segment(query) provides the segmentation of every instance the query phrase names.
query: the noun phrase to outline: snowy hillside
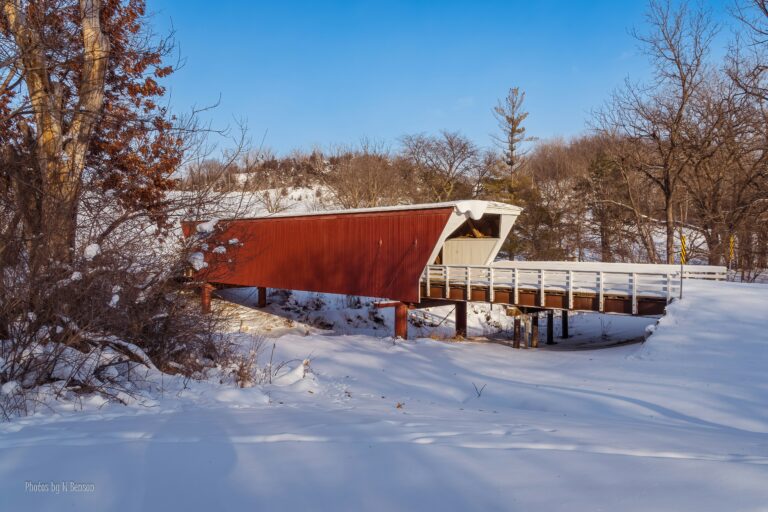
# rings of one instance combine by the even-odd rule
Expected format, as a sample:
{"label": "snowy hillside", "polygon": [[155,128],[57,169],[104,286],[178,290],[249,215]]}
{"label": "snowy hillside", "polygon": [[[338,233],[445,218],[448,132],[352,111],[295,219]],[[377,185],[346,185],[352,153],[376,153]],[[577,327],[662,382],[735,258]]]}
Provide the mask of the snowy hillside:
{"label": "snowy hillside", "polygon": [[[500,344],[438,341],[426,338],[403,342],[364,334],[340,335],[281,318],[243,310],[242,341],[269,330],[268,346],[275,342],[274,361],[288,361],[273,383],[249,389],[170,380],[152,402],[130,407],[85,404],[85,413],[42,414],[0,425],[0,510],[442,510],[643,511],[647,510],[748,511],[766,510],[768,493],[768,286],[715,282],[689,282],[684,301],[674,303],[646,343],[592,351],[514,350]],[[87,484],[67,491],[55,484],[64,481]]]}

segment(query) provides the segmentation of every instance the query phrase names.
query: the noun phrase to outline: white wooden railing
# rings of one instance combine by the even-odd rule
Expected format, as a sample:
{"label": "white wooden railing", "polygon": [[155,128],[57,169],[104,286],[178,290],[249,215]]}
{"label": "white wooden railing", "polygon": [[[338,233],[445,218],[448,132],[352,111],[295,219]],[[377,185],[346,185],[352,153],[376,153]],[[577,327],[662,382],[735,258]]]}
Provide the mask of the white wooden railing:
{"label": "white wooden railing", "polygon": [[[568,304],[573,304],[573,295],[580,293],[594,294],[599,300],[599,311],[603,311],[604,297],[609,296],[620,296],[631,297],[633,314],[637,314],[637,297],[664,298],[668,302],[680,293],[680,266],[662,265],[603,264],[571,262],[518,262],[505,262],[491,266],[461,265],[428,265],[422,275],[422,280],[426,285],[426,297],[438,298],[431,295],[431,284],[450,285],[444,287],[445,298],[449,298],[450,286],[466,288],[469,297],[473,287],[481,287],[489,290],[489,299],[493,302],[495,290],[506,289],[512,293],[512,303],[517,304],[520,290],[549,291],[567,295]],[[683,268],[683,278],[690,279],[726,280],[726,267],[689,265]],[[544,306],[545,294],[539,293],[540,306]]]}

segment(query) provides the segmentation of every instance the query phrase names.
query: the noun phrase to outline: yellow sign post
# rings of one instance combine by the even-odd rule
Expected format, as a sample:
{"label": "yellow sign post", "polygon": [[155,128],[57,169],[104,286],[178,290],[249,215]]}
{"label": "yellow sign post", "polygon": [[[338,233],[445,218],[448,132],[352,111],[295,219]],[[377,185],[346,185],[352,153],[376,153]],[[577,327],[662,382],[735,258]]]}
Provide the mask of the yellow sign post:
{"label": "yellow sign post", "polygon": [[681,264],[685,265],[687,260],[686,243],[686,239],[685,235],[681,232],[680,234],[681,244],[681,249],[680,258]]}
{"label": "yellow sign post", "polygon": [[730,236],[729,245],[729,252],[728,267],[730,270],[735,254],[735,237],[733,234]]}

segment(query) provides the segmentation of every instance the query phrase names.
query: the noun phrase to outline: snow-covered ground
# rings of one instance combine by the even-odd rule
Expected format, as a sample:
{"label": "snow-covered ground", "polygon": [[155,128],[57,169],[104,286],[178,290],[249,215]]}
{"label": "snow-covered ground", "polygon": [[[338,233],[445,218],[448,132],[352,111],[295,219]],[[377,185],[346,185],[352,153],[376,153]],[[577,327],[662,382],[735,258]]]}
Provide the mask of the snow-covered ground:
{"label": "snow-covered ground", "polygon": [[[238,327],[244,342],[257,332],[267,332],[266,358],[275,344],[273,360],[289,362],[272,383],[244,390],[215,384],[169,380],[163,393],[141,406],[84,404],[84,412],[36,415],[0,425],[0,510],[669,510],[768,511],[768,286],[724,282],[686,282],[686,299],[671,306],[646,343],[590,351],[515,350],[495,343],[437,341],[425,337],[410,342],[377,336],[366,330],[379,323],[354,304],[338,305],[346,311],[329,320],[350,335],[319,330],[313,311],[328,318],[329,304],[306,309],[272,306],[281,317],[267,317],[264,313],[244,310]],[[621,325],[641,333],[653,320]],[[355,310],[362,312],[358,327],[349,322]],[[575,330],[588,330],[586,320],[574,320]],[[387,312],[379,336],[387,336]]]}

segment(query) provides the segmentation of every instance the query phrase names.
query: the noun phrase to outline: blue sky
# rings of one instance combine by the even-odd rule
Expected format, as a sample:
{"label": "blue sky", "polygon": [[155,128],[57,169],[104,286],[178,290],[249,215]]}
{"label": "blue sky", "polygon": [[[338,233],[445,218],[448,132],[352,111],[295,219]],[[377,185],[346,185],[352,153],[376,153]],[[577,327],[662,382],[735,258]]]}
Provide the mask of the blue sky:
{"label": "blue sky", "polygon": [[[640,81],[648,77],[648,65],[628,31],[634,26],[643,29],[644,0],[546,1],[273,1],[223,1],[217,4],[195,0],[148,0],[158,32],[165,32],[172,22],[185,66],[168,81],[173,109],[182,112],[193,105],[202,106],[221,101],[217,108],[201,116],[216,127],[234,125],[233,118],[246,120],[254,143],[258,145],[266,132],[265,145],[282,154],[294,149],[353,144],[365,137],[396,146],[398,137],[407,133],[435,133],[442,129],[461,131],[483,147],[492,146],[496,125],[490,110],[512,85],[525,89],[529,134],[542,138],[576,135],[586,130],[591,110],[599,108],[627,76]],[[725,1],[710,3],[716,18],[725,19]]]}

